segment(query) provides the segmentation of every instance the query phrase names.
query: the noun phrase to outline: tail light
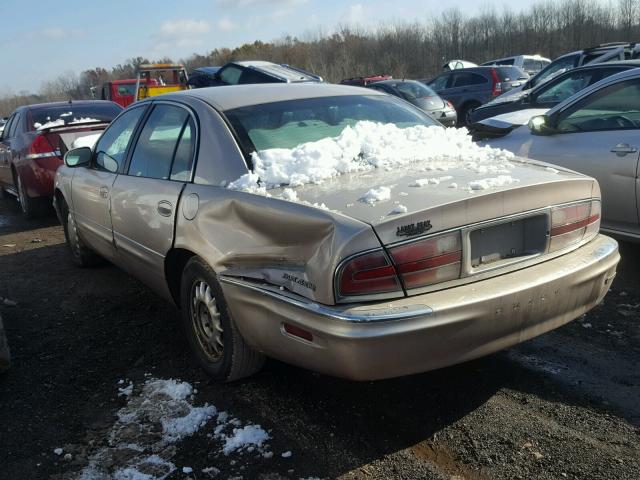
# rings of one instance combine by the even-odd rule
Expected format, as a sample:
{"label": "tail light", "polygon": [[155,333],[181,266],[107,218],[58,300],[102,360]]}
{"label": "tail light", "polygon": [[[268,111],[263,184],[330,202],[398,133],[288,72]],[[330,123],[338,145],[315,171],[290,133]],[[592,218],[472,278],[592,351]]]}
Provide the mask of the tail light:
{"label": "tail light", "polygon": [[557,251],[565,247],[595,236],[598,232],[600,227],[601,209],[600,201],[594,200],[595,201],[584,202],[553,208],[551,215],[551,224],[549,252]]}
{"label": "tail light", "polygon": [[447,100],[445,102],[447,106],[451,109],[455,109],[455,108],[451,102]]}
{"label": "tail light", "polygon": [[338,277],[339,292],[340,296],[368,295],[397,292],[402,292],[402,288],[398,279],[395,267],[392,265],[387,256],[383,251],[380,250],[358,256],[346,262],[339,270]]}
{"label": "tail light", "polygon": [[46,137],[42,135],[37,135],[34,139],[28,149],[27,159],[36,159],[41,158],[54,157],[59,156],[60,153],[56,151]]}
{"label": "tail light", "polygon": [[406,289],[412,289],[459,278],[461,273],[462,245],[460,231],[429,238],[392,248],[390,252],[399,274]]}
{"label": "tail light", "polygon": [[494,68],[495,69],[491,69],[493,84],[492,93],[491,93],[493,97],[497,97],[503,93],[503,88],[497,73],[496,69]]}

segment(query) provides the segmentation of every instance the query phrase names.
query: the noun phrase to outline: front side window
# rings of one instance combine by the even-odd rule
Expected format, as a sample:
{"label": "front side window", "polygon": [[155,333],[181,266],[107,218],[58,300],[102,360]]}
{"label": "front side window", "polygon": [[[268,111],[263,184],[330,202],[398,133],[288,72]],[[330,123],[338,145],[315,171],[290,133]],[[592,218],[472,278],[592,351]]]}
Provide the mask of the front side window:
{"label": "front side window", "polygon": [[593,71],[580,71],[571,74],[557,81],[554,80],[552,85],[545,85],[539,93],[532,95],[534,102],[539,103],[558,103],[566,99],[591,84],[593,77],[598,74]]}
{"label": "front side window", "polygon": [[387,124],[393,124],[400,128],[404,128],[418,125],[431,126],[439,125],[436,121],[420,110],[393,96],[381,95],[351,95],[347,96],[326,97],[294,100],[247,106],[226,111],[225,114],[237,134],[245,152],[250,153],[275,148],[292,148],[301,144],[339,136],[345,128],[354,126],[361,121],[368,121]]}
{"label": "front side window", "polygon": [[145,107],[137,107],[125,112],[112,123],[99,140],[96,146],[96,165],[99,169],[103,169],[113,173],[118,171],[124,160],[125,154],[130,141],[136,126],[139,120],[145,111]]}
{"label": "front side window", "polygon": [[595,92],[564,114],[558,123],[557,127],[560,132],[566,133],[592,131],[640,129],[640,79],[635,79],[612,85]]}
{"label": "front side window", "polygon": [[189,114],[185,109],[173,105],[159,104],[154,107],[145,124],[135,145],[129,168],[128,175],[160,179],[169,179],[171,175],[173,159],[179,153],[180,161],[183,165],[179,169],[179,175],[184,176],[185,163],[190,161],[189,156],[191,150],[192,134],[190,125],[184,142],[179,142],[183,135]]}

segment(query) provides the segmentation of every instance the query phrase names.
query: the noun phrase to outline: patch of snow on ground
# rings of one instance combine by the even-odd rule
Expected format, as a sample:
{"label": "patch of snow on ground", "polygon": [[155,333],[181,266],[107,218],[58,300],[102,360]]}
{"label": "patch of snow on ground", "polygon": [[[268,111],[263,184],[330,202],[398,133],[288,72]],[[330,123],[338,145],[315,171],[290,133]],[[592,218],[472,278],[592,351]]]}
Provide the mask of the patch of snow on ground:
{"label": "patch of snow on ground", "polygon": [[266,194],[268,189],[284,186],[294,187],[310,183],[317,183],[346,173],[364,171],[380,168],[395,170],[411,165],[426,170],[446,171],[453,168],[465,168],[480,174],[507,174],[513,167],[511,161],[514,157],[513,153],[487,146],[480,146],[473,142],[466,129],[458,129],[419,125],[403,129],[391,124],[362,121],[351,127],[347,127],[336,137],[301,144],[291,149],[275,148],[252,153],[254,169],[230,184],[228,188],[261,194]]}
{"label": "patch of snow on ground", "polygon": [[224,436],[225,444],[223,447],[223,452],[226,456],[235,451],[246,449],[251,451],[262,448],[263,444],[270,438],[267,432],[260,427],[260,425],[247,425],[242,428],[234,428],[232,434],[228,436]]}
{"label": "patch of snow on ground", "polygon": [[167,380],[150,378],[137,390],[131,383],[132,391],[127,397],[127,404],[117,412],[117,420],[108,434],[107,445],[96,451],[89,459],[89,463],[78,475],[79,480],[100,480],[105,479],[142,480],[163,479],[176,470],[176,466],[170,461],[175,453],[173,444],[193,434],[205,425],[217,412],[215,407],[207,404],[197,407],[193,405],[193,388],[189,383],[171,379]]}
{"label": "patch of snow on ground", "polygon": [[359,200],[363,202],[369,204],[373,204],[377,202],[390,200],[391,194],[391,190],[389,187],[381,186],[382,187],[373,188],[364,194]]}
{"label": "patch of snow on ground", "polygon": [[71,149],[85,147],[93,148],[93,147],[100,137],[101,133],[96,134],[86,135],[85,136],[79,137],[74,140],[71,145]]}

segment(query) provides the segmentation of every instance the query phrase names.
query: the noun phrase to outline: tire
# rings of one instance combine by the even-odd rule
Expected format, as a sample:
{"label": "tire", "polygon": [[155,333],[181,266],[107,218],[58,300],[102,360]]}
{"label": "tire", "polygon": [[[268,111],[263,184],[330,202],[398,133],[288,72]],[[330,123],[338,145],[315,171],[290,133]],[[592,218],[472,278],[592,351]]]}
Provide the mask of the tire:
{"label": "tire", "polygon": [[60,207],[64,221],[63,226],[66,242],[73,261],[79,267],[84,268],[98,265],[103,262],[103,259],[86,245],[80,236],[73,217],[66,204],[63,203]]}
{"label": "tire", "polygon": [[193,257],[187,263],[183,271],[181,283],[181,318],[186,338],[197,361],[207,374],[216,380],[229,382],[252,375],[261,369],[265,361],[265,356],[254,350],[246,344],[232,319],[214,271],[200,257]]}
{"label": "tire", "polygon": [[465,126],[469,125],[469,117],[472,111],[476,108],[480,106],[480,104],[476,102],[471,102],[464,105],[459,114],[458,119],[458,126]]}
{"label": "tire", "polygon": [[37,218],[44,215],[46,208],[46,198],[33,198],[29,197],[20,175],[16,174],[15,176],[16,182],[16,187],[18,194],[18,200],[22,211],[26,218],[31,219]]}

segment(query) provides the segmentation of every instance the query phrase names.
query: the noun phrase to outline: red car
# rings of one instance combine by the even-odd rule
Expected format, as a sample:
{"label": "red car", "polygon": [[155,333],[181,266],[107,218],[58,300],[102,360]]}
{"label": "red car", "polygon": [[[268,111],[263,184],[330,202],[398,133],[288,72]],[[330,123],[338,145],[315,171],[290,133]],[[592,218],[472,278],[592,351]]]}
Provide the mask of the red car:
{"label": "red car", "polygon": [[[114,80],[103,84],[101,95],[101,99],[114,101],[125,108],[134,102],[135,98],[137,79],[132,79]],[[141,85],[158,86],[159,84],[156,79],[141,79]]]}
{"label": "red car", "polygon": [[111,101],[89,100],[38,104],[20,107],[12,113],[0,137],[0,198],[9,194],[18,197],[22,210],[27,217],[31,218],[45,212],[50,204],[53,193],[53,180],[57,169],[63,162],[63,157],[66,151],[74,147],[90,145],[122,110],[121,106]]}

